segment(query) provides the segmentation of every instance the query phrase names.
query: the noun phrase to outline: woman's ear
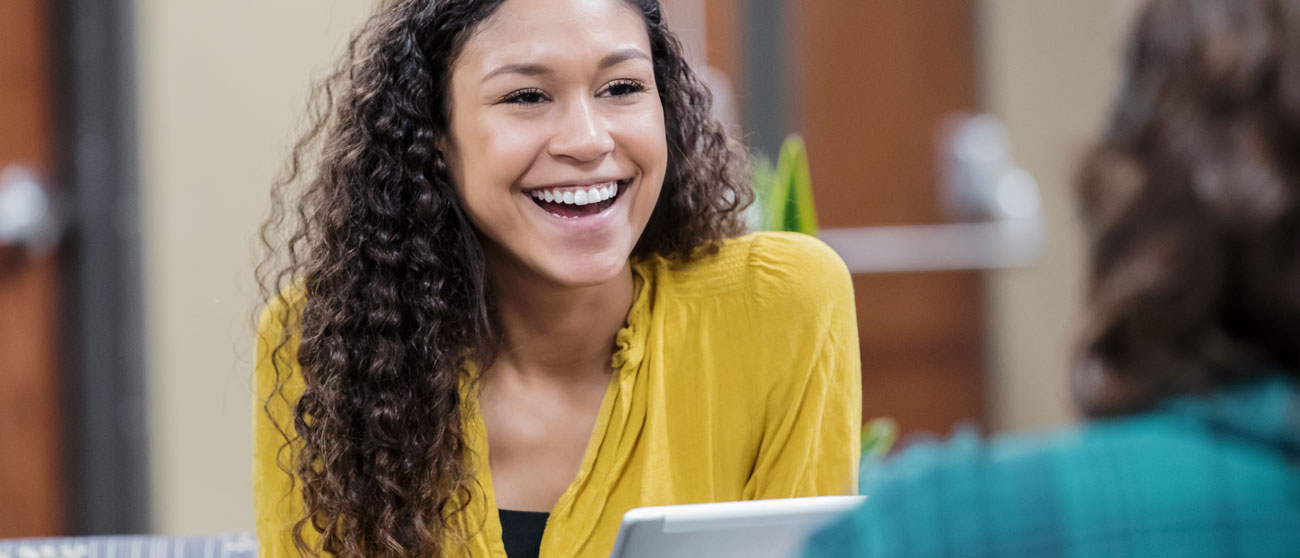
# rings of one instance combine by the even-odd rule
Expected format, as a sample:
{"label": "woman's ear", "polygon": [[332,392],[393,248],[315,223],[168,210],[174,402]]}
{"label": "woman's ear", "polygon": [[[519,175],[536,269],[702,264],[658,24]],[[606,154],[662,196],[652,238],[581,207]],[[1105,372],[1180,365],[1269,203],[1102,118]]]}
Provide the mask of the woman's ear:
{"label": "woman's ear", "polygon": [[433,164],[436,171],[450,177],[450,163],[455,155],[455,151],[453,143],[447,135],[443,135],[434,141],[435,150],[433,154]]}
{"label": "woman's ear", "polygon": [[454,164],[458,159],[458,153],[454,144],[449,138],[443,137],[435,141],[435,150],[432,157],[432,163],[434,172],[442,177],[454,187],[459,184],[457,168]]}
{"label": "woman's ear", "polygon": [[433,164],[435,171],[441,174],[446,174],[448,169],[445,156],[442,150],[440,149],[434,152],[433,157]]}

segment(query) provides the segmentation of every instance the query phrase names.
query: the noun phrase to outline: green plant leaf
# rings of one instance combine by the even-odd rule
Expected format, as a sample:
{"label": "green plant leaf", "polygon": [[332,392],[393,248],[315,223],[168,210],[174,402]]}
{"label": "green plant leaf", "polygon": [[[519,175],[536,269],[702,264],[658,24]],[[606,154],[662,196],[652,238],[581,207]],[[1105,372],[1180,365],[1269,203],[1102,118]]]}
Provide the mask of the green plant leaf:
{"label": "green plant leaf", "polygon": [[892,447],[897,439],[898,435],[898,426],[895,421],[887,417],[881,417],[869,421],[863,425],[861,434],[862,450],[862,461],[865,464],[881,461]]}
{"label": "green plant leaf", "polygon": [[753,157],[752,179],[758,207],[758,217],[753,220],[760,230],[799,232],[815,236],[818,230],[816,214],[811,191],[811,174],[806,147],[799,135],[790,135],[784,140],[775,167],[765,155],[756,152]]}
{"label": "green plant leaf", "polygon": [[765,223],[768,230],[779,231],[787,230],[786,225],[789,201],[789,186],[788,171],[783,159],[779,158],[771,176],[767,204],[765,208]]}
{"label": "green plant leaf", "polygon": [[752,214],[750,219],[751,229],[756,230],[773,230],[775,224],[769,215],[769,209],[772,203],[772,194],[775,177],[775,170],[769,158],[756,150],[751,157],[752,164],[751,177],[755,198],[755,204],[752,209]]}
{"label": "green plant leaf", "polygon": [[810,164],[805,143],[798,135],[790,135],[783,143],[776,171],[784,199],[782,219],[782,230],[797,232],[816,236],[818,229],[815,208],[812,197]]}

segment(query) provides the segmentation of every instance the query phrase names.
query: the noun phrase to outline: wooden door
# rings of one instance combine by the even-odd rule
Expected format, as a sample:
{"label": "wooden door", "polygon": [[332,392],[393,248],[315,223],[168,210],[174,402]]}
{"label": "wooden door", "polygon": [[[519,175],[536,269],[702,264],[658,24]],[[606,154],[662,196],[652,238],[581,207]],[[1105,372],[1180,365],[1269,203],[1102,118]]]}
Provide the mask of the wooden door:
{"label": "wooden door", "polygon": [[[786,12],[791,18],[790,88],[797,103],[792,108],[796,130],[805,137],[810,156],[815,200],[821,228],[931,224],[945,222],[940,202],[940,131],[947,117],[976,108],[974,7],[971,1],[787,0]],[[904,432],[921,430],[944,433],[961,421],[985,420],[981,277],[976,271],[854,275],[862,357],[864,419],[887,416],[898,420]]]}
{"label": "wooden door", "polygon": [[[62,533],[63,478],[61,459],[57,335],[59,276],[54,255],[33,258],[18,248],[0,247],[0,344],[0,538],[57,535]],[[0,169],[19,164],[45,178],[53,175],[53,130],[49,3],[43,0],[0,0]]]}

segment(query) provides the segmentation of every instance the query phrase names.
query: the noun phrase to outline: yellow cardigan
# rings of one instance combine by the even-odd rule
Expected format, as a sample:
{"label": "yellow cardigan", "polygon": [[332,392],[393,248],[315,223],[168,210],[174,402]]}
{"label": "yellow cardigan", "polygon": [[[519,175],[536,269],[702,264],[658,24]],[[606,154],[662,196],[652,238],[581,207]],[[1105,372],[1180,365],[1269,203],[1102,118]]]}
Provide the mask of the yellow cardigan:
{"label": "yellow cardigan", "polygon": [[[837,255],[815,238],[791,233],[758,233],[727,241],[719,254],[678,267],[654,258],[634,263],[637,292],[625,326],[618,334],[610,382],[577,477],[552,509],[541,544],[541,558],[607,558],[624,512],[644,506],[856,493],[861,405],[860,366],[854,304],[849,273]],[[261,558],[296,557],[288,530],[302,510],[300,496],[276,461],[283,439],[262,410],[275,381],[269,355],[281,335],[273,318],[284,306],[268,308],[259,330],[255,416],[254,497]],[[506,558],[488,463],[488,444],[480,414],[470,411],[466,431],[480,487],[459,520],[473,557]],[[304,389],[295,358],[292,380],[268,408],[282,424],[292,424],[290,404]],[[448,546],[455,555],[465,547]]]}

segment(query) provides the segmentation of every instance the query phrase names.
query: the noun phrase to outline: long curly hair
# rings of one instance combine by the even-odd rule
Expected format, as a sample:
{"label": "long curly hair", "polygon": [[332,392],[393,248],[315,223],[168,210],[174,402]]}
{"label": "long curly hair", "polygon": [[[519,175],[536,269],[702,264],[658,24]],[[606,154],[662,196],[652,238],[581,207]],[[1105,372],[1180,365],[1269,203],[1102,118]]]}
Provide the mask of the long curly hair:
{"label": "long curly hair", "polygon": [[[348,558],[439,556],[445,540],[465,540],[471,534],[457,532],[454,518],[469,500],[473,479],[462,420],[475,402],[461,398],[468,365],[487,366],[499,344],[483,251],[444,165],[437,164],[435,146],[448,132],[448,85],[452,65],[471,32],[498,8],[503,0],[394,0],[383,3],[354,35],[334,72],[317,85],[309,111],[310,125],[272,189],[272,210],[260,233],[266,255],[256,271],[264,304],[292,306],[278,318],[284,341],[272,353],[277,388],[265,402],[265,412],[291,379],[294,338],[305,391],[292,404],[292,424],[275,424],[285,438],[279,464],[301,490],[304,514],[293,527],[293,544],[302,555]],[[688,66],[678,39],[667,29],[657,0],[626,0],[642,13],[650,40],[653,69],[664,112],[668,159],[662,192],[632,257],[659,256],[679,263],[716,249],[721,240],[744,232],[743,210],[752,201],[744,152],[710,115],[712,97]],[[284,294],[301,289],[299,298]]]}
{"label": "long curly hair", "polygon": [[1300,374],[1300,3],[1289,0],[1153,0],[1143,9],[1129,46],[1126,75],[1106,136],[1083,166],[1079,190],[1090,255],[1090,319],[1073,378],[1075,397],[1086,415],[1105,416],[1138,412],[1171,395],[1201,393],[1266,373]]}

